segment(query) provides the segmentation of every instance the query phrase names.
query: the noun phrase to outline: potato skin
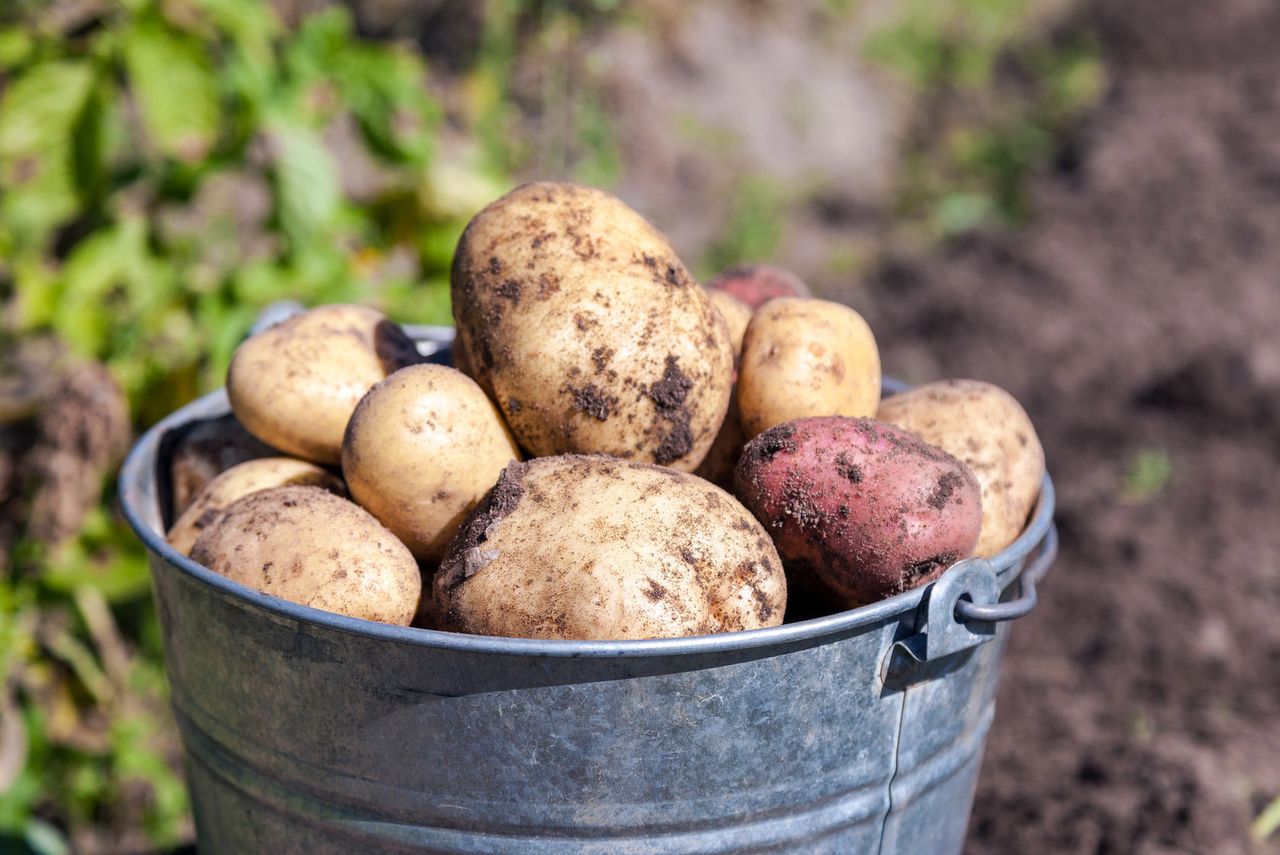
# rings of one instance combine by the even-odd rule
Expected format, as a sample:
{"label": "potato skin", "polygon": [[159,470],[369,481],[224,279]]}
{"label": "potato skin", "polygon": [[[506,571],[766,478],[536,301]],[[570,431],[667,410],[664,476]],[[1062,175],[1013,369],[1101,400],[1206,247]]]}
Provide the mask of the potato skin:
{"label": "potato skin", "polygon": [[422,583],[419,569],[408,549],[361,507],[317,487],[290,486],[255,492],[235,502],[195,543],[190,557],[208,568],[248,587],[289,601],[345,615],[397,625],[409,625],[418,606]]}
{"label": "potato skin", "polygon": [[717,290],[707,290],[708,298],[725,319],[729,332],[736,365],[741,353],[743,340],[748,325],[754,311],[740,300],[725,291]]}
{"label": "potato skin", "polygon": [[732,496],[698,478],[663,467],[598,456],[567,455],[509,465],[494,488],[460,530],[435,579],[435,603],[447,629],[479,634],[551,639],[635,639],[688,636],[780,625],[786,603],[786,583],[780,560],[766,532]]}
{"label": "potato skin", "polygon": [[227,390],[235,416],[252,435],[286,453],[327,465],[338,464],[344,429],[358,401],[373,385],[401,367],[423,361],[412,341],[380,312],[365,307],[349,305],[327,305],[298,314],[246,340],[236,349],[228,373]]}
{"label": "potato skin", "polygon": [[[730,403],[721,426],[711,447],[694,473],[699,476],[727,490],[731,490],[734,470],[746,440],[738,414],[736,396],[736,369],[735,384]],[[740,357],[743,339],[753,311],[726,291],[709,291],[709,298],[727,321],[734,350],[735,369]]]}
{"label": "potato skin", "polygon": [[750,438],[773,426],[802,417],[837,415],[856,417],[873,416],[881,393],[881,371],[877,345],[869,326],[856,311],[835,302],[795,298],[772,299],[755,312],[745,334],[737,386],[738,409],[745,435]]}
{"label": "potato skin", "polygon": [[608,193],[571,184],[543,182],[523,185],[482,210],[467,226],[455,254],[451,280],[460,361],[498,405],[521,446],[535,456],[569,453],[600,453],[692,471],[706,454],[725,415],[732,381],[733,355],[726,323],[682,264],[665,238],[638,214]]}
{"label": "potato skin", "polygon": [[196,422],[175,436],[170,446],[165,439],[170,467],[171,501],[173,517],[180,516],[215,477],[235,465],[253,459],[278,456],[279,452],[249,434],[231,413],[220,417]]}
{"label": "potato skin", "polygon": [[715,276],[706,284],[709,289],[725,292],[743,303],[751,310],[755,310],[770,300],[782,297],[811,297],[810,290],[799,277],[784,268],[767,264],[744,264],[730,267]]}
{"label": "potato skin", "polygon": [[1014,397],[996,385],[980,381],[955,379],[926,384],[882,400],[877,417],[905,429],[963,461],[973,471],[982,490],[983,528],[974,554],[991,558],[1012,543],[1021,533],[1038,498],[1045,469],[1044,451],[1029,416]]}
{"label": "potato skin", "polygon": [[341,478],[310,462],[284,457],[267,457],[247,461],[233,466],[212,479],[171,527],[166,539],[173,548],[187,555],[203,530],[211,526],[228,507],[240,498],[263,489],[293,485],[320,487],[336,494],[345,496],[346,491]]}
{"label": "potato skin", "polygon": [[835,417],[804,418],[774,427],[749,442],[736,472],[736,494],[770,532],[798,587],[829,587],[850,607],[873,602],[934,580],[951,564],[971,555],[979,534],[981,519],[980,489],[972,473],[960,461],[899,428],[872,419]]}
{"label": "potato skin", "polygon": [[438,562],[463,519],[494,484],[505,465],[519,459],[519,450],[496,408],[474,381],[455,369],[432,363],[404,367],[373,387],[359,402],[350,420],[343,443],[342,468],[354,500],[390,529],[420,561]]}

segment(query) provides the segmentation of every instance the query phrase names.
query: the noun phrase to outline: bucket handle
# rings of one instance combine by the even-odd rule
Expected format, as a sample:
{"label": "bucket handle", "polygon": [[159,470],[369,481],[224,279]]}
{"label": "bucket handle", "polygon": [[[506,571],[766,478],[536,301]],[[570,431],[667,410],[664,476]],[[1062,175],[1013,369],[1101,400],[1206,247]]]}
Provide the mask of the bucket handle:
{"label": "bucket handle", "polygon": [[1031,612],[1037,601],[1036,585],[1048,571],[1057,554],[1058,538],[1056,527],[1051,524],[1036,552],[1019,576],[1020,589],[1018,598],[1000,604],[1001,587],[995,569],[989,561],[981,558],[968,559],[955,565],[930,586],[927,598],[924,630],[894,644],[918,662],[932,661],[985,643],[995,637],[995,624],[1020,618]]}

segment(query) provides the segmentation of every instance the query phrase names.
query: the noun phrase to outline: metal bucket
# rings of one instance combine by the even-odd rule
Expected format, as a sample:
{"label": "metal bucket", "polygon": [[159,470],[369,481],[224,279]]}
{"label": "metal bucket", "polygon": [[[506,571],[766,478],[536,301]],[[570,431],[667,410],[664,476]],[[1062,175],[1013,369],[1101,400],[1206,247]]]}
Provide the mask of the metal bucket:
{"label": "metal bucket", "polygon": [[[567,642],[471,636],[370,623],[286,602],[242,587],[178,554],[164,542],[162,439],[172,430],[229,411],[220,391],[174,413],[141,437],[122,469],[120,488],[125,515],[150,552],[174,708],[180,725],[201,853],[632,853],[949,853],[962,848],[1010,620],[1034,605],[1034,585],[1054,557],[1053,486],[1046,476],[1037,509],[1022,536],[996,559],[962,561],[931,585],[853,611],[763,630],[703,637],[622,642]],[[428,352],[451,331],[409,328]]]}

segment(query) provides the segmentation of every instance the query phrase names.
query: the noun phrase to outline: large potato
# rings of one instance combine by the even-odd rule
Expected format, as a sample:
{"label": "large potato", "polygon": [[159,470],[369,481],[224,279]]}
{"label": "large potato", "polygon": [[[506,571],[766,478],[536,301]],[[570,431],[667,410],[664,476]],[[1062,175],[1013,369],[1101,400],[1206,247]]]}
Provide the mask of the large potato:
{"label": "large potato", "polygon": [[350,420],[343,445],[342,468],[353,498],[402,540],[420,561],[438,562],[463,519],[494,484],[506,464],[519,459],[518,449],[496,408],[474,381],[453,368],[431,364],[405,367],[373,387],[360,402]]}
{"label": "large potato", "polygon": [[233,466],[212,479],[196,498],[174,523],[167,535],[168,543],[183,554],[188,554],[202,531],[212,525],[226,508],[242,497],[264,489],[294,485],[320,487],[339,494],[346,494],[342,480],[330,472],[310,462],[284,457],[270,457],[250,460]]}
{"label": "large potato", "polygon": [[289,486],[255,492],[233,503],[196,541],[190,557],[210,569],[255,590],[304,605],[354,617],[408,626],[418,606],[422,583],[418,566],[409,550],[367,512],[348,501],[317,487]]}
{"label": "large potato", "polygon": [[172,514],[181,515],[207,485],[221,473],[238,464],[253,459],[276,456],[280,453],[254,437],[244,429],[231,413],[217,418],[198,421],[164,437],[161,456],[169,458]]}
{"label": "large potato", "polygon": [[498,483],[461,529],[435,579],[435,603],[447,628],[478,634],[559,639],[635,639],[697,635],[774,626],[782,622],[787,591],[779,558],[765,531],[729,494],[695,477],[665,468],[599,456],[559,456],[508,466]]}
{"label": "large potato", "polygon": [[751,438],[773,426],[802,417],[837,415],[855,417],[874,415],[881,394],[880,360],[874,336],[864,319],[852,309],[834,302],[799,298],[772,299],[755,311],[744,337],[737,387],[738,410],[746,437]]}
{"label": "large potato", "polygon": [[965,462],[975,474],[982,491],[983,528],[974,554],[992,558],[1019,537],[1038,498],[1045,467],[1044,451],[1029,416],[1014,397],[995,385],[975,380],[948,380],[927,384],[883,400],[876,417],[907,430]]}
{"label": "large potato", "polygon": [[330,304],[296,315],[246,340],[237,348],[228,371],[227,388],[234,414],[249,432],[261,440],[289,454],[330,465],[339,463],[342,438],[347,422],[361,397],[376,383],[403,366],[422,361],[413,342],[381,313],[366,307]]}
{"label": "large potato", "polygon": [[732,382],[733,354],[725,321],[685,268],[666,239],[642,217],[613,196],[590,188],[556,182],[523,185],[484,209],[468,225],[457,247],[451,279],[458,348],[475,379],[496,401],[520,444],[532,454],[599,453],[692,471],[706,454],[725,416]]}
{"label": "large potato", "polygon": [[953,563],[971,555],[981,526],[980,489],[972,473],[960,461],[901,429],[870,419],[836,417],[803,418],[771,428],[748,443],[736,473],[736,494],[771,533],[782,558],[802,589],[831,588],[850,607],[876,601],[931,581]]}

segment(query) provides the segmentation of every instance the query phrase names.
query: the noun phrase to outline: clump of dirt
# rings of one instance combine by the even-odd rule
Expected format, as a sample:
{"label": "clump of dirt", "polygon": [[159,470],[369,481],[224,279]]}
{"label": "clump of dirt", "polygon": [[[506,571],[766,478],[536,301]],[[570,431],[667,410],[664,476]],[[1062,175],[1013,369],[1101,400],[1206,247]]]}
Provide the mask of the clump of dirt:
{"label": "clump of dirt", "polygon": [[[1280,505],[1280,273],[1280,51],[1280,5],[1250,1],[1142,0],[1123,4],[1090,0],[1074,25],[1097,38],[1112,77],[1108,96],[1070,144],[1072,155],[1033,187],[1037,217],[1022,233],[969,239],[930,259],[887,264],[872,281],[870,314],[888,369],[916,381],[963,375],[997,382],[1022,400],[1038,426],[1058,488],[1062,553],[1035,613],[1014,630],[970,830],[972,853],[1247,853],[1275,851],[1249,834],[1251,821],[1280,791]],[[1130,462],[1143,449],[1168,456],[1171,478],[1139,490],[1125,484]]]}
{"label": "clump of dirt", "polygon": [[50,339],[33,338],[20,341],[0,352],[0,572],[7,569],[12,548],[23,537],[54,547],[74,536],[88,511],[100,501],[104,479],[123,454],[129,437],[129,412],[123,392],[103,365],[69,358],[61,345]]}

